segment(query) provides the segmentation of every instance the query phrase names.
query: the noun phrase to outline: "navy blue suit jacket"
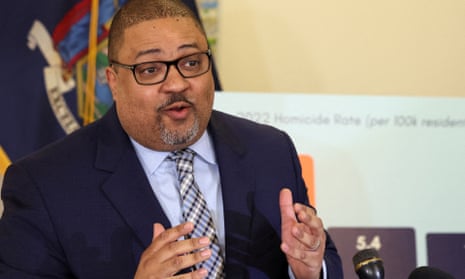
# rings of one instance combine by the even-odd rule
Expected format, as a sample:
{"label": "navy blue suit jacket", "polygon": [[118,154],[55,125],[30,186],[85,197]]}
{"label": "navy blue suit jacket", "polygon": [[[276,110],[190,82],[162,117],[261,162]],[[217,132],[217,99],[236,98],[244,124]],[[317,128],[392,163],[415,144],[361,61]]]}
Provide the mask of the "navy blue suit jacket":
{"label": "navy blue suit jacket", "polygon": [[[103,118],[34,154],[13,164],[6,173],[2,193],[5,205],[4,215],[0,221],[0,278],[133,278],[142,252],[152,241],[153,223],[158,222],[167,227],[171,226],[153,192],[127,135],[119,124],[114,106]],[[212,137],[219,167],[223,194],[226,238],[226,273],[228,278],[287,278],[288,266],[285,256],[280,250],[280,216],[278,199],[280,188],[287,187],[292,190],[296,202],[308,203],[306,192],[296,151],[288,135],[276,129],[214,111],[208,127]],[[329,278],[342,278],[342,268],[335,246],[328,236],[325,256]]]}

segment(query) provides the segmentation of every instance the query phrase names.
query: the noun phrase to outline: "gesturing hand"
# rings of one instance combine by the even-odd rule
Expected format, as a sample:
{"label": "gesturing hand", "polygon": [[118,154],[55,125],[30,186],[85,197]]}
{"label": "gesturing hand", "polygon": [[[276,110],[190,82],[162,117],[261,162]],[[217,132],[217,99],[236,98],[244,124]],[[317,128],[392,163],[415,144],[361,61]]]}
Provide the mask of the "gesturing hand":
{"label": "gesturing hand", "polygon": [[280,206],[282,227],[282,238],[281,249],[286,255],[289,264],[296,278],[301,279],[319,279],[321,271],[325,247],[326,237],[323,227],[322,220],[316,216],[315,210],[307,206],[298,203],[294,204],[291,191],[288,189],[283,189],[280,193],[279,202]]}
{"label": "gesturing hand", "polygon": [[182,278],[189,279],[189,278],[196,279],[205,278],[208,273],[206,269],[202,268],[189,273],[173,276],[183,269],[187,268],[205,260],[211,256],[211,251],[208,247],[210,241],[208,237],[195,238],[182,240],[179,239],[193,231],[194,226],[192,222],[187,222],[166,230],[160,223],[154,223],[154,232],[152,242],[142,254],[134,279]]}

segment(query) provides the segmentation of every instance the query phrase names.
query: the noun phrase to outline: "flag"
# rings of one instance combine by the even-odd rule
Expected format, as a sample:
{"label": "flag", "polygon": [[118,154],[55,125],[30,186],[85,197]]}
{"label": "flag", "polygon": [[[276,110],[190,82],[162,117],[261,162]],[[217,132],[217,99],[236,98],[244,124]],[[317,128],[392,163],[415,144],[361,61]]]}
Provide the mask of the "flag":
{"label": "flag", "polygon": [[[114,12],[128,0],[44,0],[38,1],[16,0],[2,2],[0,14],[0,35],[2,46],[0,53],[2,64],[0,78],[0,146],[5,156],[4,164],[14,161],[38,149],[95,120],[104,114],[112,102],[111,94],[106,84],[104,69],[107,65],[106,46],[109,26]],[[186,4],[199,15],[195,0],[185,0]],[[221,86],[217,77],[215,64],[213,63],[214,76],[217,83],[216,90],[221,90]],[[5,170],[0,168],[0,176]]]}
{"label": "flag", "polygon": [[[1,146],[0,147],[0,185],[2,185],[3,179],[3,174],[5,173],[6,169],[10,163],[10,162],[6,154]],[[3,211],[3,204],[0,200],[0,216]],[[1,186],[0,188],[1,190]]]}

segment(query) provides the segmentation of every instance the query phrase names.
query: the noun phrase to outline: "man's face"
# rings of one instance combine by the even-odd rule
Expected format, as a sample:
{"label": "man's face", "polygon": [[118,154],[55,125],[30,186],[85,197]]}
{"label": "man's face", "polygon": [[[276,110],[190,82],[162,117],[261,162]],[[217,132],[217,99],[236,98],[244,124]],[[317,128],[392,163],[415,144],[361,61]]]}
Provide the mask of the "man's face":
{"label": "man's face", "polygon": [[[166,80],[158,84],[145,86],[137,83],[131,70],[116,66],[108,67],[106,73],[116,106],[118,116],[124,130],[139,143],[149,148],[156,150],[170,151],[186,147],[198,140],[206,128],[211,114],[214,96],[214,83],[211,69],[205,74],[191,78],[183,78],[172,64],[169,68]],[[179,17],[159,19],[142,22],[126,29],[123,42],[117,56],[114,59],[123,64],[134,64],[151,61],[171,61],[190,54],[207,51],[208,47],[205,37],[195,24],[192,19]]]}

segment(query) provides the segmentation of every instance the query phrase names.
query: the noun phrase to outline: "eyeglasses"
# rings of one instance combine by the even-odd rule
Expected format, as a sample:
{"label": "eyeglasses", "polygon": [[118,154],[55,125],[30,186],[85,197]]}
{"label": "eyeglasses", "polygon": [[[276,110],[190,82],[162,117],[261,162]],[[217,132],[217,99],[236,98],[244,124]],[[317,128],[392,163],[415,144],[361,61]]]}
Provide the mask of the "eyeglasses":
{"label": "eyeglasses", "polygon": [[137,83],[141,85],[154,85],[163,82],[167,77],[171,65],[174,65],[183,78],[191,78],[199,76],[208,72],[211,66],[211,50],[209,49],[205,52],[200,52],[192,54],[170,61],[152,61],[129,65],[123,64],[113,60],[110,62],[110,66],[118,66],[132,71],[134,77]]}

